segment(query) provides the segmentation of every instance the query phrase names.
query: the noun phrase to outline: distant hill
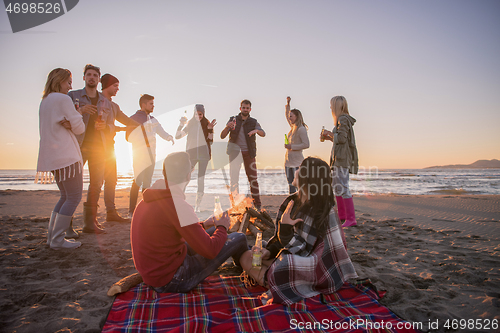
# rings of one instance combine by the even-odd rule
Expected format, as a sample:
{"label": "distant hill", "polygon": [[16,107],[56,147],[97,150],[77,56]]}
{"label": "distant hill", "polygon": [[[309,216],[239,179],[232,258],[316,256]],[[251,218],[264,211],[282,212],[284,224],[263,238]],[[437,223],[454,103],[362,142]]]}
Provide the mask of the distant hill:
{"label": "distant hill", "polygon": [[500,168],[500,160],[494,159],[490,160],[479,160],[471,164],[467,165],[459,164],[453,165],[437,166],[433,166],[425,168],[423,169],[466,169],[479,168],[483,169],[488,168]]}

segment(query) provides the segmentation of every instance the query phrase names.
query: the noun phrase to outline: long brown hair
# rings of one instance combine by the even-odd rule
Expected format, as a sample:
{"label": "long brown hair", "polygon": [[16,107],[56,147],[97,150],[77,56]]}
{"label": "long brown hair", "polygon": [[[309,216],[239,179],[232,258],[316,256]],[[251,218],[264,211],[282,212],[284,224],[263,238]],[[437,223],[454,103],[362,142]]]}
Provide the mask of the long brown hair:
{"label": "long brown hair", "polygon": [[313,157],[308,157],[300,164],[298,175],[298,202],[300,206],[295,211],[295,216],[299,211],[314,218],[314,225],[321,236],[328,228],[329,215],[332,208],[335,204],[332,186],[332,179],[331,170],[328,164],[321,159]]}
{"label": "long brown hair", "polygon": [[289,111],[292,113],[296,116],[296,120],[294,124],[291,126],[291,130],[289,132],[288,136],[291,137],[295,134],[296,131],[300,126],[304,126],[307,130],[308,128],[308,127],[304,121],[303,118],[301,111],[297,109],[293,109]]}
{"label": "long brown hair", "polygon": [[43,98],[47,97],[50,93],[55,92],[60,92],[61,88],[61,83],[68,79],[72,75],[70,71],[67,69],[59,68],[55,68],[57,69],[52,70],[48,75],[43,94]]}

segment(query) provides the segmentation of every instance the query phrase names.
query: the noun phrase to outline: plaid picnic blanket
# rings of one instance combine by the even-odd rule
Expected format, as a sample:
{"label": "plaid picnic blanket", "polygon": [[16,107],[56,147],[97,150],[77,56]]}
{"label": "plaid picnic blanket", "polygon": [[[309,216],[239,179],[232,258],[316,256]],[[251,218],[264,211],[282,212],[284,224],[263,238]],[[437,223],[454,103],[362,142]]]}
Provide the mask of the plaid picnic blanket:
{"label": "plaid picnic blanket", "polygon": [[250,290],[246,289],[238,277],[211,277],[203,281],[199,286],[187,294],[168,293],[158,294],[143,283],[131,290],[116,297],[102,332],[250,332],[406,332],[420,332],[409,327],[411,323],[403,321],[385,307],[376,302],[384,294],[375,291],[369,280],[361,280],[353,284],[347,283],[334,294],[316,296],[288,306],[277,304],[263,305],[258,296],[265,292],[265,288],[259,287]]}

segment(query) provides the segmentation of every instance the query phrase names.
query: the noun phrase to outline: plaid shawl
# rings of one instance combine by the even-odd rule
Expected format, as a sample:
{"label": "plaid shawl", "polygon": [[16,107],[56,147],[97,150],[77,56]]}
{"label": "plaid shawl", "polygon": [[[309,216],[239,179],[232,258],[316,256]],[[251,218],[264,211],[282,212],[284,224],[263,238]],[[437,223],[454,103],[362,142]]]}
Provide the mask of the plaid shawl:
{"label": "plaid shawl", "polygon": [[165,293],[159,294],[143,283],[125,293],[117,295],[101,332],[105,333],[174,332],[248,332],[279,332],[283,333],[302,332],[369,332],[373,333],[392,332],[419,332],[406,327],[412,323],[403,321],[388,309],[377,302],[384,292],[377,292],[368,280],[347,283],[334,294],[315,296],[287,306],[276,304],[263,305],[259,297],[266,289],[259,287],[246,289],[238,277],[211,277],[203,280],[195,289],[186,294],[174,293]]}
{"label": "plaid shawl", "polygon": [[331,294],[340,288],[348,279],[357,277],[356,273],[348,254],[342,236],[338,215],[332,207],[329,217],[328,227],[324,238],[319,237],[313,225],[313,217],[302,214],[296,216],[304,220],[302,227],[297,231],[289,242],[283,248],[288,251],[282,251],[278,257],[269,268],[266,276],[273,298],[273,302],[289,305],[319,294]]}

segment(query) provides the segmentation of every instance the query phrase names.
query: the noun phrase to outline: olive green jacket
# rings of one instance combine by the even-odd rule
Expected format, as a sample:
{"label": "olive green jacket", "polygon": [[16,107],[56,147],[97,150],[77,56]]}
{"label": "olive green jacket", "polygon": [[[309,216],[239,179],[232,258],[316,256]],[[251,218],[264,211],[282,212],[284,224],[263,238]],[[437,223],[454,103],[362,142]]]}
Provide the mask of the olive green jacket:
{"label": "olive green jacket", "polygon": [[332,132],[334,137],[330,161],[330,165],[333,169],[334,166],[348,168],[350,173],[357,174],[359,166],[358,163],[358,156],[353,126],[356,121],[357,120],[349,115],[342,115],[337,119],[337,123]]}

